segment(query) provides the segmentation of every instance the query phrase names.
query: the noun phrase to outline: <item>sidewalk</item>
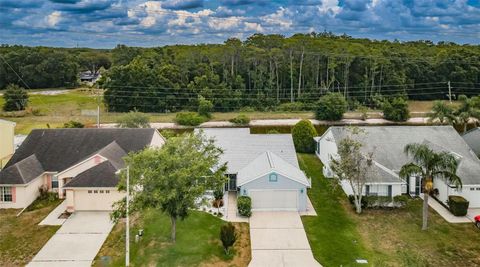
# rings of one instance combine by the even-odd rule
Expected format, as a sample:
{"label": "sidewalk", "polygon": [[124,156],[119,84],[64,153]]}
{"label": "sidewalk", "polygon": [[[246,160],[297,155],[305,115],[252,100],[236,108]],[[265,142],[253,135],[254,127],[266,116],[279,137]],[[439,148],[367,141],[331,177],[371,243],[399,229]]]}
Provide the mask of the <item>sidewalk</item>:
{"label": "sidewalk", "polygon": [[66,200],[65,200],[59,204],[54,210],[47,215],[47,217],[40,222],[39,225],[61,225],[67,220],[65,219],[61,219],[57,218],[66,210]]}
{"label": "sidewalk", "polygon": [[245,217],[242,217],[237,214],[237,199],[236,192],[228,192],[228,196],[224,202],[227,202],[225,203],[226,209],[226,216],[223,217],[224,220],[231,222],[249,222],[249,218]]}
{"label": "sidewalk", "polygon": [[[470,223],[473,221],[472,220],[465,216],[455,216],[448,210],[443,206],[436,200],[430,197],[429,196],[428,202],[429,206],[433,209],[447,221],[447,222],[452,223]],[[423,195],[419,195],[421,196],[419,197],[423,199]]]}

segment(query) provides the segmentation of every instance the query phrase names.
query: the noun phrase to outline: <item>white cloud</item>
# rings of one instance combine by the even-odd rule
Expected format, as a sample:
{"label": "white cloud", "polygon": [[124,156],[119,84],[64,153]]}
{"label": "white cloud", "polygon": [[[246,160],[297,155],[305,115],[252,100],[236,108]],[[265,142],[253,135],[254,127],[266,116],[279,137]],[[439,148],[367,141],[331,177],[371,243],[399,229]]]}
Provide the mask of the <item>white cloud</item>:
{"label": "white cloud", "polygon": [[60,21],[62,19],[62,15],[60,11],[55,11],[46,17],[46,21],[48,26],[53,27],[57,25]]}
{"label": "white cloud", "polygon": [[263,27],[260,24],[256,23],[248,22],[244,22],[245,28],[245,30],[249,31],[262,32],[264,31]]}
{"label": "white cloud", "polygon": [[334,16],[335,15],[337,14],[341,11],[341,7],[339,5],[339,1],[337,0],[322,0],[322,5],[318,7],[319,11],[323,13],[325,13],[332,12]]}
{"label": "white cloud", "polygon": [[239,26],[241,20],[242,19],[237,17],[221,18],[216,18],[212,17],[214,18],[209,18],[208,23],[209,27],[216,30],[225,30],[234,28]]}
{"label": "white cloud", "polygon": [[272,25],[279,26],[284,29],[289,29],[292,25],[293,23],[291,19],[286,16],[291,14],[290,13],[286,8],[280,7],[276,12],[262,17],[260,19],[269,25]]}

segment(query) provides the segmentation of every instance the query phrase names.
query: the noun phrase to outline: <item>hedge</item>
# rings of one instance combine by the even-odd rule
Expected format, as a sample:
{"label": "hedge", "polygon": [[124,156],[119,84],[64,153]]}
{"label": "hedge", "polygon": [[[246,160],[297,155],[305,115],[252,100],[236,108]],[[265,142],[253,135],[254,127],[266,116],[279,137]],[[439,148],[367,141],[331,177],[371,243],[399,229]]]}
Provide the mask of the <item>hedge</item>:
{"label": "hedge", "polygon": [[235,124],[242,125],[248,125],[250,121],[250,118],[247,116],[243,114],[241,114],[229,120],[229,121]]}
{"label": "hedge", "polygon": [[239,196],[237,200],[237,206],[239,214],[242,216],[250,217],[251,215],[251,198],[247,196]]}
{"label": "hedge", "polygon": [[304,119],[299,122],[293,127],[292,132],[292,136],[295,148],[297,152],[304,153],[313,153],[315,149],[315,142],[313,138],[317,135],[316,130],[312,124],[309,120]]}
{"label": "hedge", "polygon": [[180,112],[176,114],[175,122],[176,121],[179,125],[190,126],[197,126],[206,121],[208,119],[194,112]]}
{"label": "hedge", "polygon": [[448,199],[447,203],[452,214],[456,216],[465,216],[467,213],[469,205],[469,203],[464,197],[452,195],[448,197]]}

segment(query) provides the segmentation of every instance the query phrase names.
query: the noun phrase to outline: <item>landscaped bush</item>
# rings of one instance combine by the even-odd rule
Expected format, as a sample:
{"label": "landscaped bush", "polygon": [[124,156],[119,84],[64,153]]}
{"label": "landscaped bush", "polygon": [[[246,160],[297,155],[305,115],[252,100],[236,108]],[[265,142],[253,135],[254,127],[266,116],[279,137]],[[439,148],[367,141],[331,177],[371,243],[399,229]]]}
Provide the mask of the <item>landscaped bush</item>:
{"label": "landscaped bush", "polygon": [[117,121],[117,127],[122,128],[149,128],[150,126],[149,121],[150,123],[150,119],[148,115],[144,113],[135,110],[127,113],[120,117]]}
{"label": "landscaped bush", "polygon": [[204,117],[194,112],[180,112],[176,114],[175,122],[176,121],[179,125],[190,126],[197,126],[206,121],[208,120]]}
{"label": "landscaped bush", "polygon": [[448,199],[447,203],[452,214],[456,216],[465,216],[467,213],[469,205],[469,202],[464,198],[460,196],[456,196],[452,195],[448,197]]}
{"label": "landscaped bush", "polygon": [[304,111],[305,110],[305,106],[303,103],[299,102],[292,102],[288,103],[284,103],[280,104],[277,108],[277,110],[281,111],[292,112]]}
{"label": "landscaped bush", "polygon": [[220,233],[220,238],[226,254],[229,255],[230,251],[230,247],[235,243],[237,237],[234,225],[230,222],[227,223],[221,226]]}
{"label": "landscaped bush", "polygon": [[315,111],[317,119],[322,120],[336,121],[342,119],[343,115],[347,110],[347,103],[345,99],[342,94],[338,93],[329,93],[326,95],[322,96],[318,102],[317,101],[317,106]]}
{"label": "landscaped bush", "polygon": [[405,207],[407,205],[409,198],[407,195],[396,195],[398,196],[394,196],[393,201],[394,199],[394,204],[398,207]]}
{"label": "landscaped bush", "polygon": [[251,215],[251,198],[247,196],[239,196],[237,200],[237,206],[239,214],[242,216],[250,217]]}
{"label": "landscaped bush", "polygon": [[250,118],[242,113],[234,118],[229,120],[231,122],[240,125],[248,125],[250,121]]}
{"label": "landscaped bush", "polygon": [[28,99],[29,97],[27,91],[23,88],[15,84],[9,84],[6,88],[6,89],[3,95],[5,102],[3,106],[3,110],[6,111],[16,111],[25,110],[28,104]]}
{"label": "landscaped bush", "polygon": [[71,120],[71,121],[64,123],[63,128],[83,128],[86,126],[83,123],[76,121]]}
{"label": "landscaped bush", "polygon": [[306,119],[299,121],[293,128],[292,131],[292,136],[296,151],[303,153],[313,153],[315,149],[315,142],[313,138],[317,135],[316,130],[310,121]]}
{"label": "landscaped bush", "polygon": [[385,99],[383,103],[382,104],[382,109],[384,114],[384,118],[388,120],[400,122],[402,121],[406,121],[410,118],[408,106],[408,103],[405,98],[401,97],[396,97],[392,99]]}
{"label": "landscaped bush", "polygon": [[[404,195],[398,195],[394,197],[393,196],[393,201],[391,197],[387,196],[363,196],[362,199],[362,209],[371,208],[375,209],[388,208],[400,208],[406,206],[406,205],[408,201],[408,196]],[[348,196],[349,201],[353,206],[354,204],[354,198],[353,194]]]}
{"label": "landscaped bush", "polygon": [[211,118],[211,112],[213,112],[213,103],[210,101],[205,99],[204,97],[200,96],[199,99],[198,114],[205,117],[210,118]]}
{"label": "landscaped bush", "polygon": [[[368,204],[367,199],[365,196],[363,196],[361,202],[362,209],[367,208]],[[354,202],[355,199],[353,195],[349,195],[348,197],[350,204],[355,205]]]}

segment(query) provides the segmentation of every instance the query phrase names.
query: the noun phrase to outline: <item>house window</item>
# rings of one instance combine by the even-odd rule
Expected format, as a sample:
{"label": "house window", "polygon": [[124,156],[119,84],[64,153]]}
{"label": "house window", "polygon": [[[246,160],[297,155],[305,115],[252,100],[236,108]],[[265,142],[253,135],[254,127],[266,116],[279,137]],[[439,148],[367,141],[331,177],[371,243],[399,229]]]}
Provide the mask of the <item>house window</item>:
{"label": "house window", "polygon": [[10,187],[0,187],[0,202],[12,202],[12,188]]}
{"label": "house window", "polygon": [[104,190],[100,190],[99,193],[103,194],[104,192]]}
{"label": "house window", "polygon": [[273,173],[269,175],[269,181],[272,182],[276,182],[278,181],[278,177],[277,174]]}
{"label": "house window", "polygon": [[476,189],[472,187],[471,186],[470,190],[473,191]]}
{"label": "house window", "polygon": [[51,181],[51,188],[54,189],[58,189],[59,185],[58,181],[58,177],[55,175],[53,175]]}
{"label": "house window", "polygon": [[91,194],[92,192],[92,190],[88,190],[88,193]]}
{"label": "house window", "polygon": [[105,193],[108,194],[110,193],[110,190],[105,190]]}
{"label": "house window", "polygon": [[480,188],[476,188],[477,191],[480,191]]}
{"label": "house window", "polygon": [[97,194],[99,192],[96,190],[94,190],[94,194]]}

